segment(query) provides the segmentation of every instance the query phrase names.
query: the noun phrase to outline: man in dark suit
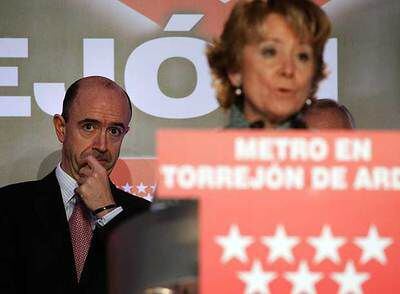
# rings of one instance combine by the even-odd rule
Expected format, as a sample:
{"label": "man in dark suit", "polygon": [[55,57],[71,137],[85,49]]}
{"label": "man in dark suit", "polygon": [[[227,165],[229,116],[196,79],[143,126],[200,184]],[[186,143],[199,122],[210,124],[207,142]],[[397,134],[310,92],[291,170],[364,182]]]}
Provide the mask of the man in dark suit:
{"label": "man in dark suit", "polygon": [[129,128],[132,111],[129,98],[125,91],[112,81],[102,77],[87,77],[77,81],[67,90],[63,104],[63,115],[55,115],[53,120],[57,138],[62,144],[62,156],[61,161],[54,171],[41,180],[11,185],[0,189],[0,200],[2,204],[0,215],[0,294],[10,293],[107,293],[105,242],[108,234],[125,219],[149,208],[149,203],[144,199],[130,195],[116,188],[109,180],[109,176],[118,158],[122,141]]}

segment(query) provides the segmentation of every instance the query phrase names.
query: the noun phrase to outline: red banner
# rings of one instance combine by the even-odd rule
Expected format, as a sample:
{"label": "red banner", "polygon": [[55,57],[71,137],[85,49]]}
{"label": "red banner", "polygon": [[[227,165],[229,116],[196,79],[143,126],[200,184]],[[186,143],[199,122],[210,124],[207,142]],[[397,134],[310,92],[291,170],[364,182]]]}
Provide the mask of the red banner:
{"label": "red banner", "polygon": [[142,197],[150,201],[152,201],[157,187],[155,179],[156,165],[156,158],[120,158],[115,166],[111,175],[111,179],[118,187],[126,192]]}
{"label": "red banner", "polygon": [[198,197],[200,201],[200,293],[396,293],[400,291],[400,281],[396,278],[400,268],[400,225],[398,221],[400,180],[400,132],[300,132],[208,131],[163,131],[158,134],[159,174],[159,197]]}
{"label": "red banner", "polygon": [[365,195],[361,192],[357,195],[337,195],[326,193],[313,197],[306,195],[276,195],[247,199],[243,197],[216,197],[202,200],[200,214],[201,225],[200,236],[201,243],[200,261],[201,293],[397,293],[400,289],[400,282],[397,277],[400,270],[400,226],[398,220],[398,213],[400,206],[398,195]]}
{"label": "red banner", "polygon": [[[169,18],[175,13],[195,13],[204,14],[205,18],[200,25],[200,31],[203,35],[215,37],[219,35],[225,21],[232,8],[237,1],[238,0],[184,0],[186,1],[178,0],[167,0],[157,1],[156,5],[153,1],[130,0],[119,0],[136,11],[141,13],[164,27]],[[322,5],[328,2],[328,0],[316,0],[315,3]]]}

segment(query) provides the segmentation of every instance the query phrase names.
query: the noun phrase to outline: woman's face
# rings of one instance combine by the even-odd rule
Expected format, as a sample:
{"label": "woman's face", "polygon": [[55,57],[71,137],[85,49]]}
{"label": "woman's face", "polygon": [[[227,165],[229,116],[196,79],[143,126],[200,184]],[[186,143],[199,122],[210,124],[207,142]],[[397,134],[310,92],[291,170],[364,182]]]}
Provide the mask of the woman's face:
{"label": "woman's face", "polygon": [[249,121],[253,121],[262,119],[272,124],[275,124],[286,119],[301,109],[309,95],[315,68],[315,62],[312,48],[309,43],[302,42],[281,15],[272,13],[266,19],[264,23],[266,33],[262,41],[258,43],[245,45],[243,51],[241,69],[237,72],[231,73],[228,75],[233,86],[241,86],[245,96],[244,107],[244,115]]}

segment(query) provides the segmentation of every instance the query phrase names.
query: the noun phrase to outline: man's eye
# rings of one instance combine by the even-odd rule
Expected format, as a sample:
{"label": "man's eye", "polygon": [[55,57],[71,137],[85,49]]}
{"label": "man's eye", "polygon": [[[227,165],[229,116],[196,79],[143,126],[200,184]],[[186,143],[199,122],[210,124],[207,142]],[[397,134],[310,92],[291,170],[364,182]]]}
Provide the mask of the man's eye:
{"label": "man's eye", "polygon": [[272,57],[276,55],[277,54],[277,50],[275,48],[271,47],[266,47],[262,49],[261,52],[264,57]]}
{"label": "man's eye", "polygon": [[309,53],[303,52],[301,53],[299,53],[298,56],[299,60],[303,62],[306,62],[310,60],[310,56]]}
{"label": "man's eye", "polygon": [[123,133],[123,129],[117,127],[113,127],[109,129],[109,131],[111,135],[116,137],[122,135]]}
{"label": "man's eye", "polygon": [[89,123],[87,123],[83,125],[82,128],[86,131],[92,131],[94,128],[93,124]]}

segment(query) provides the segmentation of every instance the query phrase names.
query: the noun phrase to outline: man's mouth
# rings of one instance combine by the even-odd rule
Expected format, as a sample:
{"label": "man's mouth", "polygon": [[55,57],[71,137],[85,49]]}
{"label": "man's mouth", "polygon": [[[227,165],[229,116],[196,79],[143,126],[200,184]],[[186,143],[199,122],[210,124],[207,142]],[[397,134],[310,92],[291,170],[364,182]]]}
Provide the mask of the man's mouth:
{"label": "man's mouth", "polygon": [[[98,157],[94,156],[95,160],[97,161],[103,166],[107,165],[110,161],[108,158],[104,157]],[[86,164],[87,163],[83,164],[86,165]]]}
{"label": "man's mouth", "polygon": [[103,165],[108,163],[110,161],[108,159],[102,158],[96,158],[96,159],[99,163]]}

